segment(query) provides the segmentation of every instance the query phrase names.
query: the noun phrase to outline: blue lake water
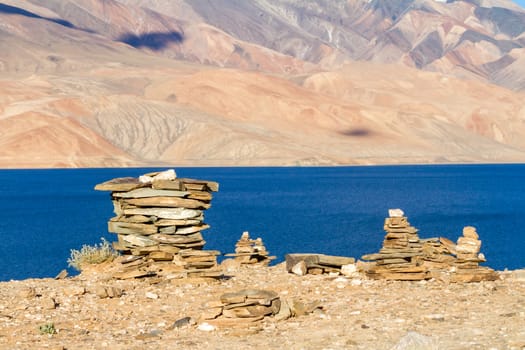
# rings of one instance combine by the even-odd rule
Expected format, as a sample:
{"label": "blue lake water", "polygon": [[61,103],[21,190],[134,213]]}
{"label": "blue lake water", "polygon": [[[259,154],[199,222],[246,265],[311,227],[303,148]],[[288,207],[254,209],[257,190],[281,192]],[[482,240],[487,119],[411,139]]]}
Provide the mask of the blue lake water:
{"label": "blue lake water", "polygon": [[[205,221],[212,227],[203,233],[206,243],[205,249],[217,249],[224,253],[233,252],[235,243],[243,231],[249,231],[253,238],[262,237],[267,249],[281,261],[286,253],[310,252],[359,257],[379,250],[384,236],[383,223],[389,208],[402,208],[422,238],[444,236],[455,241],[461,234],[463,226],[471,225],[476,227],[483,243],[481,249],[487,258],[487,265],[499,270],[525,268],[525,165],[449,165],[445,166],[402,166],[287,168],[177,168],[178,176],[219,181],[220,191],[214,194],[211,208],[205,212]],[[117,236],[107,233],[107,220],[113,216],[109,193],[92,190],[95,184],[117,177],[142,175],[152,169],[120,168],[111,169],[0,170],[0,280],[21,279],[33,277],[53,277],[66,266],[71,249],[80,249],[82,245],[99,243],[101,236],[113,242]]]}

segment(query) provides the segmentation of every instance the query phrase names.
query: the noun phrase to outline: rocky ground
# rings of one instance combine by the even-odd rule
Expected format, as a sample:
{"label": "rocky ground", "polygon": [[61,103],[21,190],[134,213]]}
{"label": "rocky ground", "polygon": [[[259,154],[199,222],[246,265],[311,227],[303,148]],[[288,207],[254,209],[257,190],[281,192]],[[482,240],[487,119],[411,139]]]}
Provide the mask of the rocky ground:
{"label": "rocky ground", "polygon": [[[283,263],[269,268],[235,267],[225,271],[230,278],[212,282],[198,279],[159,279],[113,280],[102,268],[86,271],[77,277],[62,279],[32,279],[0,283],[0,349],[283,349],[525,349],[525,270],[502,272],[498,281],[464,284],[450,284],[435,280],[416,282],[381,281],[330,275],[313,275],[299,276],[287,273]],[[250,327],[222,327],[202,319],[205,303],[219,300],[221,294],[247,288],[272,290],[289,303],[300,302],[307,304],[318,302],[319,307],[310,313],[280,321],[268,316],[261,322]],[[409,347],[418,343],[420,347]]]}

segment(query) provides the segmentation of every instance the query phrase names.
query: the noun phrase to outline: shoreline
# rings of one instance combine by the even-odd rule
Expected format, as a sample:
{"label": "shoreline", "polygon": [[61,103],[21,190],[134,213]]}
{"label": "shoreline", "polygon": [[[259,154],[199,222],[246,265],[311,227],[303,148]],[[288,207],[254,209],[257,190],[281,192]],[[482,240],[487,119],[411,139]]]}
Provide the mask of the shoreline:
{"label": "shoreline", "polygon": [[382,163],[360,164],[335,164],[325,165],[321,164],[305,165],[231,165],[178,165],[170,164],[125,166],[117,167],[32,167],[22,168],[0,167],[0,171],[7,170],[7,171],[26,170],[88,170],[119,169],[141,169],[160,170],[172,168],[178,169],[180,168],[184,169],[193,168],[197,169],[206,168],[213,169],[236,168],[275,168],[279,169],[284,168],[356,168],[379,167],[403,167],[450,166],[495,166],[518,165],[525,165],[525,162],[512,162],[505,161],[501,162],[457,162],[411,163]]}

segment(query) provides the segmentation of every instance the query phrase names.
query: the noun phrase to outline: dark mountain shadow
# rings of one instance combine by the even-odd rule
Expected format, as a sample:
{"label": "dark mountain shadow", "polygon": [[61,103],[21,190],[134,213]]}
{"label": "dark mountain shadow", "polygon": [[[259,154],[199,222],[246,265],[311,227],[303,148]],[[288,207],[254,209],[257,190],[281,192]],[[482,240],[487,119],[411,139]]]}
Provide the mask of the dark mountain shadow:
{"label": "dark mountain shadow", "polygon": [[370,130],[365,128],[355,128],[351,129],[345,130],[339,132],[340,134],[351,137],[365,137],[370,136],[374,133]]}
{"label": "dark mountain shadow", "polygon": [[68,28],[75,29],[90,33],[95,33],[94,31],[87,29],[77,27],[72,23],[66,20],[58,18],[52,18],[44,17],[18,7],[8,5],[0,3],[0,14],[4,13],[10,15],[19,15],[31,18],[40,19],[55,23]]}
{"label": "dark mountain shadow", "polygon": [[127,33],[123,35],[116,40],[127,44],[136,48],[148,48],[152,50],[158,51],[163,49],[167,47],[170,43],[179,43],[183,42],[184,38],[182,34],[176,31],[169,32],[153,32],[136,35],[131,33]]}
{"label": "dark mountain shadow", "polygon": [[47,20],[69,28],[76,28],[71,22],[61,19],[43,17],[34,13],[28,11],[20,8],[4,4],[0,4],[0,13],[10,14],[15,15],[20,15],[32,18]]}

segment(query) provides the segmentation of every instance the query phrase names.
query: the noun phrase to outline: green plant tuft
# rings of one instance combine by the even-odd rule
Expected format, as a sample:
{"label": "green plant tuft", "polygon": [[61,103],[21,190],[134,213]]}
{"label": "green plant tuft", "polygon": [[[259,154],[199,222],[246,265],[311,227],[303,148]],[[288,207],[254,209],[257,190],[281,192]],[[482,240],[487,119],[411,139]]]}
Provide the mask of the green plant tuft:
{"label": "green plant tuft", "polygon": [[71,256],[67,261],[69,266],[74,268],[80,272],[85,265],[99,264],[107,261],[111,261],[116,258],[118,254],[112,247],[110,243],[105,238],[101,238],[102,242],[95,246],[83,245],[80,250],[71,249]]}
{"label": "green plant tuft", "polygon": [[47,334],[52,335],[57,333],[57,332],[53,323],[47,323],[40,326],[39,325],[39,330],[41,334]]}

